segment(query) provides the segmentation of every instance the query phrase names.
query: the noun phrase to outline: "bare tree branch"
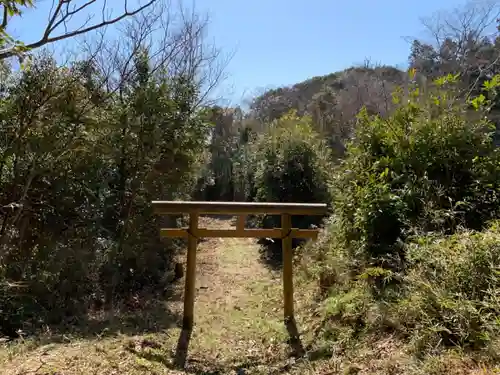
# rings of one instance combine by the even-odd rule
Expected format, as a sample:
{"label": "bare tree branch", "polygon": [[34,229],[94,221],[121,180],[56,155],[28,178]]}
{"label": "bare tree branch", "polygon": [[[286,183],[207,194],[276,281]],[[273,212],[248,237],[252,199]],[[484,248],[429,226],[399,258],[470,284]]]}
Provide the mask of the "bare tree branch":
{"label": "bare tree branch", "polygon": [[165,74],[174,79],[181,76],[185,78],[195,86],[199,93],[196,101],[193,105],[193,110],[201,106],[211,105],[221,99],[214,96],[214,91],[225,78],[227,65],[231,58],[231,54],[223,55],[219,49],[206,38],[209,19],[194,11],[186,12],[181,3],[177,6],[173,5],[167,0],[162,0],[150,7],[145,11],[121,24],[118,29],[120,37],[116,39],[113,37],[104,39],[104,35],[94,42],[93,35],[85,35],[78,49],[83,55],[83,59],[93,63],[101,79],[100,84],[106,94],[107,99],[119,98],[121,93],[126,92],[130,83],[134,81],[137,72],[133,64],[134,58],[141,49],[148,52],[150,75]]}
{"label": "bare tree branch", "polygon": [[[122,13],[112,18],[107,17],[107,0],[102,0],[102,18],[101,22],[89,25],[88,24],[94,15],[89,15],[83,25],[76,28],[70,29],[66,25],[75,15],[80,14],[90,6],[97,3],[98,0],[88,0],[81,5],[77,5],[75,0],[53,0],[53,2],[48,21],[43,33],[39,40],[25,45],[23,48],[30,50],[41,47],[45,45],[77,36],[111,25],[115,24],[125,19],[139,14],[143,11],[162,0],[150,0],[133,10],[129,10],[127,0],[124,0],[124,9]],[[0,50],[0,60],[15,56],[18,52],[15,45],[11,45]],[[6,7],[4,5],[3,19],[0,28],[5,29],[8,25],[8,16]],[[64,27],[65,31],[57,35],[52,35],[60,27]]]}
{"label": "bare tree branch", "polygon": [[500,15],[500,3],[496,0],[471,0],[463,7],[455,9],[450,12],[441,12],[423,20],[422,23],[432,36],[432,40],[427,43],[415,38],[409,63],[418,70],[421,75],[430,78],[450,74],[457,74],[461,76],[459,93],[467,98],[478,91],[480,86],[484,80],[489,78],[500,69],[499,52],[495,41],[498,36],[498,32],[494,27]]}
{"label": "bare tree branch", "polygon": [[3,16],[2,21],[0,28],[3,30],[5,30],[7,26],[8,22],[8,11],[7,7],[4,6],[3,12]]}

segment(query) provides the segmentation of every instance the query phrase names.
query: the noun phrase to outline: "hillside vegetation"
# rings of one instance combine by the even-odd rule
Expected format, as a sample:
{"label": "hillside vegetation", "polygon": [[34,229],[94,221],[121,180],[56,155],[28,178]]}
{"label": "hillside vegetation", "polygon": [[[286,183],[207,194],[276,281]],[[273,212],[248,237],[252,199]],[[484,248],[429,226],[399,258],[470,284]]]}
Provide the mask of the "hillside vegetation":
{"label": "hillside vegetation", "polygon": [[[220,52],[204,40],[206,24],[195,12],[190,16],[159,1],[128,17],[118,36],[84,41],[82,54],[61,64],[47,51],[33,49],[45,44],[25,46],[2,32],[0,110],[0,367],[10,374],[177,373],[171,361],[180,322],[185,241],[161,240],[158,228],[185,225],[184,217],[162,218],[152,212],[151,200],[184,200],[327,202],[329,211],[325,217],[293,217],[294,228],[321,228],[317,242],[295,242],[297,320],[306,355],[296,359],[288,347],[282,320],[280,282],[281,244],[275,240],[223,239],[200,241],[195,328],[186,369],[190,373],[395,374],[478,374],[499,372],[500,334],[500,152],[498,145],[500,85],[500,30],[498,5],[472,3],[435,26],[436,45],[416,40],[411,45],[407,72],[388,66],[360,66],[268,92],[254,99],[249,109],[217,107],[207,99],[223,74]],[[259,215],[248,218],[248,227],[280,227],[277,217]],[[0,4],[14,18],[33,2],[15,1]],[[202,219],[204,224],[225,228],[231,225],[227,218]],[[13,57],[24,66],[17,70]],[[154,37],[160,29],[166,38]]]}

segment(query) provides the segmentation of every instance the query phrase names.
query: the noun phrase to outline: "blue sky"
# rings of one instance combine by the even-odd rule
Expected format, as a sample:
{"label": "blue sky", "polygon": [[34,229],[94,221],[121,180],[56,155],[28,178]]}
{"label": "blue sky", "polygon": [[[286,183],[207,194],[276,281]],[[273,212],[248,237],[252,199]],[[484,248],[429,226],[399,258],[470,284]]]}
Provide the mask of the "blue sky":
{"label": "blue sky", "polygon": [[213,0],[206,2],[205,9],[209,10],[212,20],[211,31],[219,44],[231,48],[236,45],[236,52],[230,64],[231,82],[235,84],[233,96],[236,100],[243,92],[265,87],[272,87],[296,83],[311,77],[331,73],[362,62],[367,58],[378,63],[405,66],[409,52],[409,43],[403,39],[408,36],[427,36],[419,19],[423,16],[428,16],[441,9],[452,9],[465,3],[457,0],[355,0],[255,0],[249,1]]}
{"label": "blue sky", "polygon": [[[229,102],[235,103],[240,102],[242,98],[267,88],[297,83],[311,77],[331,73],[361,63],[367,58],[376,63],[405,66],[410,46],[404,37],[426,37],[419,17],[431,15],[435,12],[462,6],[465,2],[457,0],[422,0],[418,1],[400,0],[362,0],[352,1],[330,0],[252,0],[248,1],[232,0],[197,0],[196,5],[199,10],[209,12],[210,19],[209,35],[225,52],[235,52],[227,68],[228,77],[222,88],[222,92]],[[22,22],[14,25],[15,34],[28,42],[39,34],[52,0],[39,0],[38,10],[28,13]],[[111,0],[118,5],[121,0]]]}

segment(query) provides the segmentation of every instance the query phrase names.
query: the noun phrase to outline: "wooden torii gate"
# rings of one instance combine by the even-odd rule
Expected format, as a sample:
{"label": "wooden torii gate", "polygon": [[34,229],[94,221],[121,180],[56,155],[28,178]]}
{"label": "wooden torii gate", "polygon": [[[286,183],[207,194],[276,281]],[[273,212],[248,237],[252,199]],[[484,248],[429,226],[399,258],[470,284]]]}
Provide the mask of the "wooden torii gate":
{"label": "wooden torii gate", "polygon": [[[318,229],[302,229],[292,228],[291,215],[323,215],[327,213],[327,204],[291,203],[220,202],[170,201],[153,201],[152,203],[155,213],[162,215],[169,214],[189,214],[189,228],[167,228],[161,229],[161,235],[167,237],[188,237],[188,246],[185,279],[184,305],[182,329],[177,348],[175,361],[177,366],[184,367],[193,326],[194,314],[196,267],[196,251],[198,238],[228,237],[245,238],[277,238],[282,240],[283,262],[283,279],[284,317],[285,325],[290,336],[290,343],[296,352],[304,353],[300,340],[294,316],[293,283],[293,265],[292,238],[317,239]],[[213,214],[236,215],[238,220],[236,229],[207,229],[198,227],[199,214]],[[248,214],[262,214],[281,215],[281,228],[267,229],[245,229],[245,219]]]}

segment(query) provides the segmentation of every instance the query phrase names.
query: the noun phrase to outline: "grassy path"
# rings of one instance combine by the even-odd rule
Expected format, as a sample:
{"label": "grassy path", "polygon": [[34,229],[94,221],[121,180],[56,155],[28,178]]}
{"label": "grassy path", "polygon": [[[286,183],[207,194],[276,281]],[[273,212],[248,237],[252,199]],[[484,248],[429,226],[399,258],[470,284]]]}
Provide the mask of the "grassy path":
{"label": "grassy path", "polygon": [[[258,247],[253,239],[229,239],[211,239],[200,243],[197,261],[197,292],[195,306],[195,325],[190,345],[186,371],[195,374],[260,374],[283,373],[288,366],[286,336],[282,321],[281,276],[266,268],[259,260]],[[65,335],[54,336],[49,334],[37,340],[6,346],[0,350],[0,372],[7,375],[34,374],[84,374],[172,374],[183,373],[172,368],[171,364],[179,332],[178,321],[165,324],[153,316],[148,319],[156,329],[141,330],[111,329],[104,324],[101,333],[84,337]],[[209,227],[231,228],[230,220],[203,219],[202,225]],[[178,317],[182,311],[182,300],[165,303]],[[176,294],[182,294],[182,281],[176,287]]]}
{"label": "grassy path", "polygon": [[[304,346],[308,348],[308,359],[295,360],[289,357],[290,348],[287,342],[288,336],[282,321],[282,287],[280,274],[268,268],[259,261],[259,248],[253,239],[209,239],[200,243],[197,256],[197,290],[195,304],[195,324],[190,343],[185,371],[179,371],[172,365],[179,336],[182,311],[183,278],[174,288],[169,301],[142,299],[137,311],[122,313],[115,312],[114,316],[93,316],[87,324],[77,330],[54,333],[49,331],[37,338],[9,344],[0,344],[0,375],[127,375],[152,374],[156,375],[193,374],[272,375],[276,374],[307,375],[345,374],[354,375],[438,375],[451,374],[472,375],[497,374],[458,354],[430,357],[423,363],[410,356],[405,349],[405,343],[389,333],[385,335],[375,334],[353,339],[351,329],[345,326],[333,337],[314,333],[321,320],[315,312],[318,305],[313,299],[317,287],[296,277],[295,302],[297,322]],[[226,230],[232,226],[231,220],[205,219],[200,224]]]}
{"label": "grassy path", "polygon": [[[283,351],[282,344],[286,339],[281,317],[281,287],[279,275],[274,274],[258,261],[258,248],[253,239],[226,239],[211,239],[201,244],[198,256],[198,292],[195,305],[195,326],[190,346],[190,354],[188,358],[188,368],[190,359],[195,361],[198,370],[223,372],[232,368],[237,370],[244,367],[263,365]],[[230,228],[230,221],[216,221],[206,223],[209,227]]]}

